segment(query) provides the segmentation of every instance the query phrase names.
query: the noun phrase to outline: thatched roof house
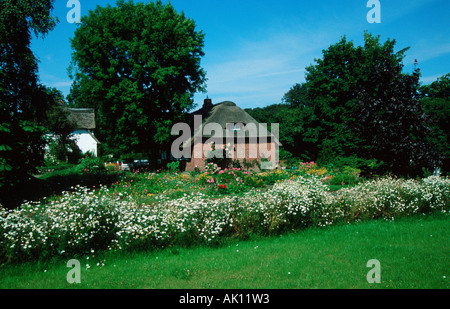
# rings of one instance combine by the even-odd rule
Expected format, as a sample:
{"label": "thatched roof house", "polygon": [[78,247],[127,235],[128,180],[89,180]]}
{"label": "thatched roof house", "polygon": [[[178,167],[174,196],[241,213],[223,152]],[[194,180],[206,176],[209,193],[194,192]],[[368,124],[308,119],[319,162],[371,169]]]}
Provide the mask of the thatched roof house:
{"label": "thatched roof house", "polygon": [[[267,130],[267,124],[261,124],[233,102],[229,101],[225,101],[217,104],[212,104],[212,99],[205,99],[203,107],[189,115],[190,121],[190,125],[193,131],[192,137],[183,143],[183,149],[191,148],[192,155],[189,162],[185,165],[187,170],[194,170],[196,167],[200,169],[204,168],[205,164],[205,159],[204,152],[198,149],[209,149],[210,145],[205,144],[213,141],[218,146],[226,144],[232,138],[235,152],[232,160],[255,160],[260,164],[262,157],[268,158],[267,152],[266,155],[260,151],[264,146],[269,152],[277,148],[281,145],[277,137]],[[245,153],[237,151],[238,145],[244,143]],[[201,120],[201,125],[195,121],[196,117]],[[194,154],[200,152],[204,154],[200,157]],[[220,132],[210,128],[220,128]],[[250,151],[256,148],[255,152]],[[218,136],[217,140],[213,139]]]}
{"label": "thatched roof house", "polygon": [[75,125],[75,129],[72,135],[77,145],[84,154],[88,152],[93,153],[96,157],[98,154],[97,147],[100,143],[98,139],[94,135],[94,129],[96,128],[95,115],[95,110],[91,108],[69,108],[68,120]]}

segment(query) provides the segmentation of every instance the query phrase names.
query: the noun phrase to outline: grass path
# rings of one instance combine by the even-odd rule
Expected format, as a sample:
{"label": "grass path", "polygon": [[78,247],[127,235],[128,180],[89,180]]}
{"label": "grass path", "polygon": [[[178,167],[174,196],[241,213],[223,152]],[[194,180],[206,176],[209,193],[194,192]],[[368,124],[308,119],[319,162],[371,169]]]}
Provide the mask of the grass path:
{"label": "grass path", "polygon": [[[450,272],[450,217],[442,215],[435,215],[402,219],[395,222],[375,221],[332,227],[325,229],[312,229],[283,236],[231,242],[219,248],[195,248],[185,249],[171,248],[157,252],[128,254],[109,253],[99,257],[94,254],[81,258],[81,283],[69,285],[66,280],[68,269],[63,261],[46,264],[25,264],[0,268],[0,288],[55,289],[65,288],[102,289],[137,289],[297,289],[323,288],[327,289],[382,288],[448,289]],[[365,266],[370,259],[379,259],[381,267],[381,283],[368,284],[366,276],[371,269]]]}

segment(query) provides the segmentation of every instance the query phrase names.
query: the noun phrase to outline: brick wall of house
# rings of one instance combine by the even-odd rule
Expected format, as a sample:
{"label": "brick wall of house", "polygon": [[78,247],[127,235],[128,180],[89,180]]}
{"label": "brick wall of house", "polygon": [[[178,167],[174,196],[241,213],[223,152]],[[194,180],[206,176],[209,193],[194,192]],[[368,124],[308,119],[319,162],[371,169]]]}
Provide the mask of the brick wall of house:
{"label": "brick wall of house", "polygon": [[[242,164],[244,158],[248,161],[258,160],[256,161],[261,164],[262,156],[272,161],[271,157],[274,153],[276,148],[275,143],[270,140],[266,142],[247,142],[244,144],[235,144],[234,149],[233,160],[238,159]],[[186,163],[185,170],[190,171],[194,171],[196,167],[201,171],[203,171],[205,167],[205,162],[208,151],[210,151],[210,145],[202,142],[196,142],[194,146],[191,159]],[[221,149],[223,144],[223,140],[220,144],[218,141],[215,145],[216,149]],[[259,167],[255,166],[255,170]],[[203,154],[201,153],[203,148]]]}

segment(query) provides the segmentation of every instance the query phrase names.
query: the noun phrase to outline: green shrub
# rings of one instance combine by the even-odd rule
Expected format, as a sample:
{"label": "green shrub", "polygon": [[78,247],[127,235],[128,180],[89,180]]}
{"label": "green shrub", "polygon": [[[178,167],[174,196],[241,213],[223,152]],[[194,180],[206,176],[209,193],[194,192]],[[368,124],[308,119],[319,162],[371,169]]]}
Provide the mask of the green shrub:
{"label": "green shrub", "polygon": [[336,171],[333,173],[334,175],[328,180],[328,184],[333,185],[354,185],[360,182],[361,182],[361,178],[359,176],[361,171],[359,169],[347,166],[341,169],[343,170]]}
{"label": "green shrub", "polygon": [[81,159],[77,167],[78,171],[82,173],[83,174],[98,174],[102,173],[106,171],[105,164],[105,163],[101,158],[87,155]]}
{"label": "green shrub", "polygon": [[376,176],[379,172],[380,168],[384,163],[374,159],[364,159],[354,156],[349,157],[338,157],[331,159],[326,166],[328,170],[342,170],[346,168],[353,168],[359,170],[361,175],[367,177],[371,177]]}
{"label": "green shrub", "polygon": [[180,169],[180,161],[175,161],[167,163],[167,167],[169,172],[172,173],[178,172]]}

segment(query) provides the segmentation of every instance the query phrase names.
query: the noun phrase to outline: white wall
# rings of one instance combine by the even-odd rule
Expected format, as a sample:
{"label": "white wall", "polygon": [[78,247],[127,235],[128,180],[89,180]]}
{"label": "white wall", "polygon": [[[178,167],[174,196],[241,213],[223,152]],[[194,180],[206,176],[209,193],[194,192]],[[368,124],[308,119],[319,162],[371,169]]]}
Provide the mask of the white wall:
{"label": "white wall", "polygon": [[72,135],[75,142],[82,152],[83,153],[85,153],[89,151],[92,152],[97,156],[97,143],[93,137],[89,134],[87,130],[75,130]]}

